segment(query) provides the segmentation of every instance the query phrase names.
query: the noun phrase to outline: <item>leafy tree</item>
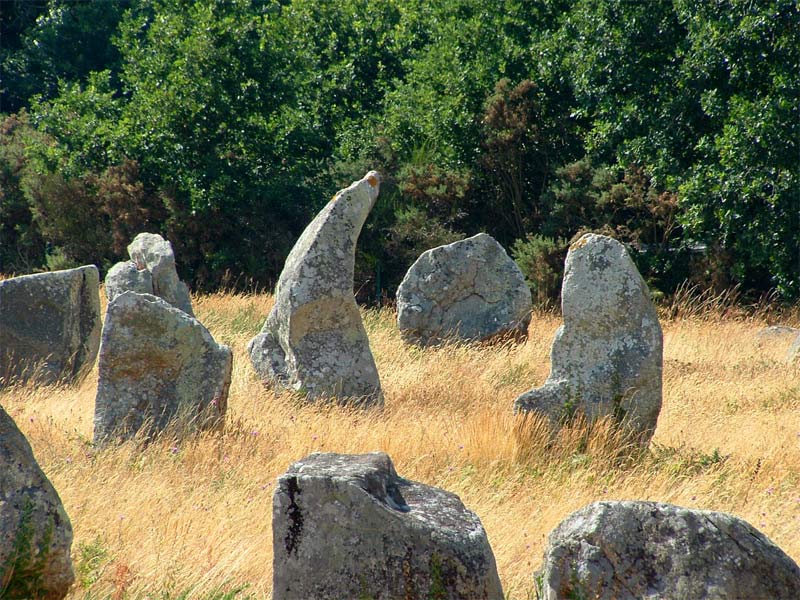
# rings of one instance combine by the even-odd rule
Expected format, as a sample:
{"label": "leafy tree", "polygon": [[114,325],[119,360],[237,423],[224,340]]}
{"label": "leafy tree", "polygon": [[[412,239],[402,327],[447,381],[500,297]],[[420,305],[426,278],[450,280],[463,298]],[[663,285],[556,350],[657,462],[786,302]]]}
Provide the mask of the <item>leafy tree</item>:
{"label": "leafy tree", "polygon": [[39,94],[47,98],[54,97],[59,91],[59,80],[82,83],[92,71],[113,70],[118,68],[120,57],[116,47],[110,43],[123,13],[133,5],[132,0],[115,0],[111,2],[97,2],[90,0],[4,0],[0,16],[2,44],[0,44],[0,63],[3,75],[0,84],[0,111],[14,112],[25,106],[34,95]]}

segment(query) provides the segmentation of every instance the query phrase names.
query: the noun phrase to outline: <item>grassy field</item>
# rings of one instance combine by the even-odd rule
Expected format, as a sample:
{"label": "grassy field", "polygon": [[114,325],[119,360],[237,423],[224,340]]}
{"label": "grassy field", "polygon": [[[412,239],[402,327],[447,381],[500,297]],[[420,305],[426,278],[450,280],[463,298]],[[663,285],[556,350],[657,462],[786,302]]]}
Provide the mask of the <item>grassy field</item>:
{"label": "grassy field", "polygon": [[[452,490],[482,519],[492,545],[507,596],[514,599],[533,598],[533,571],[539,566],[547,533],[565,516],[589,502],[604,499],[647,499],[736,513],[766,534],[796,560],[800,562],[800,366],[782,362],[789,342],[759,343],[756,334],[765,318],[692,314],[664,317],[664,402],[655,436],[647,452],[633,453],[605,426],[564,429],[553,448],[545,448],[547,434],[539,422],[517,422],[511,413],[512,400],[520,393],[543,382],[549,372],[549,347],[560,317],[535,313],[526,344],[506,347],[454,346],[423,351],[402,344],[390,309],[366,312],[364,316],[385,391],[386,410],[366,413],[339,408],[303,405],[290,395],[266,391],[257,380],[246,356],[246,343],[259,329],[272,303],[270,296],[220,294],[194,298],[196,314],[218,340],[234,348],[234,369],[226,431],[179,442],[166,436],[142,450],[133,443],[98,451],[91,446],[96,370],[78,387],[18,387],[0,393],[0,401],[29,439],[40,463],[60,494],[74,527],[73,559],[77,578],[70,599],[270,598],[272,572],[271,510],[274,481],[290,463],[316,450],[355,453],[382,450],[390,454],[402,476]],[[797,314],[783,321],[798,326]]]}

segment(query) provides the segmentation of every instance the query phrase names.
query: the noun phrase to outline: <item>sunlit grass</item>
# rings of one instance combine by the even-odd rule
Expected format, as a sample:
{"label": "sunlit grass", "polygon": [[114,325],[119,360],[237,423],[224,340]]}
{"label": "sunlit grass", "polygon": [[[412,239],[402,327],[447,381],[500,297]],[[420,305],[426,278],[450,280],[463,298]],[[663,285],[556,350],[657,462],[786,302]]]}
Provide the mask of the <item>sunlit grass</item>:
{"label": "sunlit grass", "polygon": [[530,598],[547,533],[567,514],[592,501],[603,499],[647,499],[736,513],[764,532],[796,560],[800,560],[800,367],[784,364],[785,342],[759,342],[755,335],[764,320],[700,315],[665,322],[664,405],[653,442],[647,451],[637,451],[604,422],[588,428],[577,422],[552,441],[540,420],[519,421],[510,413],[513,400],[520,393],[543,382],[549,371],[549,347],[560,318],[549,314],[534,314],[527,344],[456,346],[422,350],[402,344],[390,309],[363,314],[387,398],[385,410],[365,412],[337,407],[304,404],[294,397],[265,390],[257,380],[246,356],[246,343],[257,332],[273,301],[266,295],[218,294],[194,298],[195,312],[219,341],[232,345],[235,360],[226,430],[183,441],[164,437],[143,449],[134,442],[97,451],[91,446],[96,370],[80,385],[63,388],[19,387],[0,393],[0,401],[30,440],[39,462],[60,493],[76,533],[72,552],[78,578],[70,599],[270,598],[272,551],[271,526],[273,483],[290,463],[316,450],[353,453],[380,450],[390,453],[400,475],[454,491],[481,518],[490,537],[506,593],[516,600]]}

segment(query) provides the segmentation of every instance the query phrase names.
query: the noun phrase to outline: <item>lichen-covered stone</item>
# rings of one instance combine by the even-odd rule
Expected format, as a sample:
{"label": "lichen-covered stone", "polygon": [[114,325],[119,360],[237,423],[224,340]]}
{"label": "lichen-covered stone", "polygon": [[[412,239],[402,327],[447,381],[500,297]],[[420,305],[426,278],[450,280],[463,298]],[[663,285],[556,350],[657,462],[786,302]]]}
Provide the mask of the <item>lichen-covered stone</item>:
{"label": "lichen-covered stone", "polygon": [[127,248],[131,260],[118,263],[108,272],[105,282],[106,293],[109,302],[124,291],[153,294],[163,299],[173,306],[185,312],[190,316],[194,315],[188,288],[179,278],[176,270],[174,253],[171,243],[157,234],[147,233],[139,233]]}
{"label": "lichen-covered stone", "polygon": [[97,355],[101,329],[98,270],[93,264],[73,269],[22,276],[0,281],[0,385],[29,380],[45,384],[73,380],[90,370]]}
{"label": "lichen-covered stone", "polygon": [[498,242],[484,232],[473,237],[425,251],[408,271],[397,292],[398,325],[404,341],[424,346],[448,340],[478,341],[500,336],[526,337],[530,320],[531,306],[531,294],[520,269]]}
{"label": "lichen-covered stone", "polygon": [[124,261],[115,264],[107,273],[104,282],[104,291],[109,302],[113,301],[117,296],[127,291],[131,291],[144,294],[154,294],[153,281],[151,273],[146,268],[138,269],[135,263],[131,261]]}
{"label": "lichen-covered stone", "polygon": [[648,288],[622,244],[606,236],[587,233],[572,245],[567,256],[562,291],[563,324],[556,333],[551,350],[551,372],[544,385],[517,397],[513,408],[518,412],[534,412],[546,415],[555,426],[579,410],[591,420],[604,416],[610,416],[625,423],[645,444],[651,437],[655,429],[662,402],[662,332]]}
{"label": "lichen-covered stone", "polygon": [[5,410],[0,405],[0,598],[57,600],[65,597],[74,579],[70,553],[73,536],[72,527],[58,494],[37,463],[29,443]]}
{"label": "lichen-covered stone", "polygon": [[260,333],[249,342],[248,352],[257,373],[264,382],[304,393],[309,400],[325,397],[358,402],[368,405],[381,405],[383,400],[378,373],[353,292],[355,249],[360,231],[378,195],[380,178],[374,170],[347,188],[338,192],[307,227],[289,254],[275,290],[275,303]]}
{"label": "lichen-covered stone", "polygon": [[698,600],[781,599],[800,598],[800,568],[780,549],[765,536],[743,520],[725,513],[688,509],[661,502],[596,502],[570,515],[550,533],[542,568],[536,577],[540,585],[539,596],[543,600],[561,600],[569,598],[590,598],[599,600],[686,599]]}
{"label": "lichen-covered stone", "polygon": [[200,322],[156,296],[125,291],[109,303],[103,330],[99,362],[99,377],[95,408],[94,439],[96,443],[131,438],[146,425],[151,433],[160,431],[176,420],[193,430],[217,426],[223,419],[226,409],[232,369],[232,354],[229,347],[218,344]]}
{"label": "lichen-covered stone", "polygon": [[333,600],[367,598],[380,600],[436,598],[442,600],[470,599],[502,600],[503,595],[492,551],[480,520],[452,493],[398,477],[390,458],[384,453],[360,455],[323,454],[317,453],[294,463],[279,479],[273,502],[273,600]]}

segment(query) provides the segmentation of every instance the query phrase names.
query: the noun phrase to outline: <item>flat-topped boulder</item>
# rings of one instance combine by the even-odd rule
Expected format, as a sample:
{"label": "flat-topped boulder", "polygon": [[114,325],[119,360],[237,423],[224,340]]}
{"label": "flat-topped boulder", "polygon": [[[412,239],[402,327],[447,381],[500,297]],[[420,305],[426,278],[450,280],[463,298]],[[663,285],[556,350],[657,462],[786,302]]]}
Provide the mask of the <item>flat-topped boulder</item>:
{"label": "flat-topped boulder", "polygon": [[175,423],[193,430],[217,427],[225,416],[232,369],[232,353],[228,346],[218,344],[200,322],[156,296],[125,291],[109,303],[100,347],[99,376],[95,407],[94,442],[99,443],[132,438],[144,427],[147,435],[161,431]]}
{"label": "flat-topped boulder", "polygon": [[91,369],[98,352],[101,328],[98,270],[93,264],[73,269],[27,275],[0,281],[0,386],[28,380],[47,384],[74,380]]}
{"label": "flat-topped boulder", "polygon": [[536,578],[541,584],[538,597],[544,600],[561,600],[567,598],[591,598],[599,600],[633,600],[667,598],[700,600],[747,599],[781,599],[800,598],[800,567],[765,536],[742,519],[726,513],[690,509],[663,503],[622,501],[593,503],[570,515],[550,533],[542,567]]}
{"label": "flat-topped boulder", "polygon": [[425,251],[410,268],[397,290],[398,325],[404,341],[424,346],[440,343],[448,340],[481,341],[500,336],[520,339],[526,337],[531,315],[531,294],[522,272],[498,242],[484,232],[475,236]]}
{"label": "flat-topped boulder", "polygon": [[333,600],[364,598],[380,599],[415,598],[502,600],[503,596],[493,554],[479,518],[466,508],[455,494],[398,477],[390,457],[383,453],[356,455],[315,453],[295,463],[279,478],[273,501],[273,600]]}
{"label": "flat-topped boulder", "polygon": [[606,236],[587,233],[572,245],[567,255],[562,290],[563,325],[557,330],[551,349],[551,372],[543,386],[527,392],[516,399],[514,407],[515,412],[533,412],[544,415],[556,426],[580,411],[590,420],[607,416],[625,424],[644,443],[649,441],[655,429],[662,402],[662,332],[648,288],[622,244]]}
{"label": "flat-topped boulder", "polygon": [[13,420],[0,405],[0,597],[19,600],[33,598],[44,600],[59,600],[65,597],[74,579],[74,574],[70,554],[73,537],[72,527],[58,494],[37,463],[30,445]]}
{"label": "flat-topped boulder", "polygon": [[176,268],[174,252],[171,243],[157,234],[147,233],[139,233],[127,248],[131,260],[118,263],[108,271],[105,281],[105,291],[109,302],[125,291],[150,294],[160,297],[173,306],[194,317],[188,286],[179,279]]}
{"label": "flat-topped boulder", "polygon": [[359,181],[338,192],[306,228],[289,254],[275,290],[275,302],[260,333],[249,342],[248,351],[257,374],[265,383],[301,392],[309,400],[326,398],[371,405],[382,405],[383,399],[379,377],[367,336],[353,292],[353,284],[356,243],[363,225],[378,196],[380,179],[378,172],[372,171]]}

